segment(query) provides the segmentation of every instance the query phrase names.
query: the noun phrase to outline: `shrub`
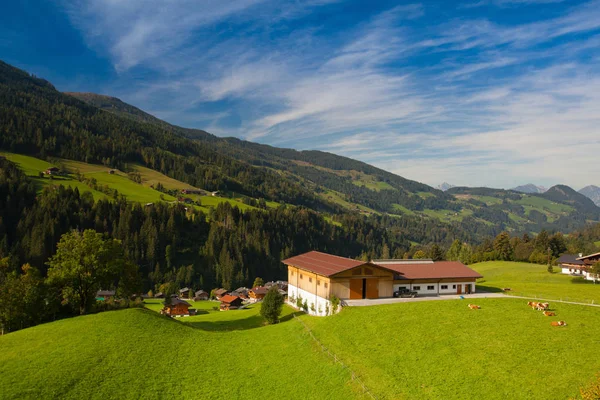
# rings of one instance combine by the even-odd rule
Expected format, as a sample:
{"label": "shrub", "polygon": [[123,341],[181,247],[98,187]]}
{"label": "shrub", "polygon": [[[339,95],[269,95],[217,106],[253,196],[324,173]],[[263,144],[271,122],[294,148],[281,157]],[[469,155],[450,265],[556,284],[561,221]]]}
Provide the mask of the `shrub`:
{"label": "shrub", "polygon": [[308,305],[306,300],[305,299],[302,305],[302,309],[306,312],[308,312]]}
{"label": "shrub", "polygon": [[298,297],[296,300],[296,306],[300,309],[301,309],[303,304],[302,302],[302,298],[299,294]]}
{"label": "shrub", "polygon": [[334,314],[337,312],[340,303],[340,299],[335,295],[333,293],[330,297],[331,307],[331,313]]}

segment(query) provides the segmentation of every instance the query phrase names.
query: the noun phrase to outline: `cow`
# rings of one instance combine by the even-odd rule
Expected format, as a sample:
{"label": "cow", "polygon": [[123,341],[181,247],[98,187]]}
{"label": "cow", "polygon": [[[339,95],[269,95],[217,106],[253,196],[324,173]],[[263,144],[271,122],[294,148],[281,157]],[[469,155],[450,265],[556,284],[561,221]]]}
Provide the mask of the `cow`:
{"label": "cow", "polygon": [[543,315],[546,316],[555,316],[557,315],[553,312],[547,311],[543,311]]}
{"label": "cow", "polygon": [[538,303],[538,304],[535,308],[536,310],[541,311],[545,311],[546,309],[546,308],[542,303]]}
{"label": "cow", "polygon": [[472,304],[468,304],[468,307],[471,309],[480,309],[481,307],[477,305]]}
{"label": "cow", "polygon": [[551,324],[551,326],[565,326],[567,325],[565,321],[552,321]]}

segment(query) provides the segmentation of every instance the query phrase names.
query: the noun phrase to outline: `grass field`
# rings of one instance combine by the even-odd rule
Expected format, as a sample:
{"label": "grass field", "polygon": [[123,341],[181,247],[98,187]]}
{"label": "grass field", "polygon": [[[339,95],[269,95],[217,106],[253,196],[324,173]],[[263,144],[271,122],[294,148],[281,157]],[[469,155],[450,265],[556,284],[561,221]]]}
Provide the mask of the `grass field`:
{"label": "grass field", "polygon": [[510,294],[560,300],[589,303],[593,300],[595,304],[600,304],[600,285],[592,282],[560,273],[560,269],[555,266],[555,273],[549,274],[545,265],[511,262],[500,262],[496,261],[476,264],[469,266],[484,276],[476,285],[481,289],[497,291],[506,287],[512,288]]}
{"label": "grass field", "polygon": [[[256,323],[256,309],[237,312],[213,313],[183,319],[183,323],[164,317],[153,311],[137,309],[108,312],[49,323],[0,337],[0,399],[30,399],[49,398],[72,399],[104,399],[108,398],[129,399],[188,399],[257,398],[292,398],[296,399],[317,398],[344,399],[359,398],[348,372],[327,359],[319,352],[300,324],[289,319],[291,308],[285,311],[287,320],[277,325],[264,327]],[[193,319],[201,319],[215,329],[204,329],[203,325],[194,326]],[[219,318],[231,320],[230,325],[219,325]],[[238,330],[228,332],[230,326],[236,326]]]}
{"label": "grass field", "polygon": [[579,387],[587,385],[600,368],[600,360],[592,349],[597,348],[598,338],[595,332],[600,332],[600,308],[563,304],[551,305],[560,319],[567,321],[568,326],[560,328],[550,326],[550,318],[530,309],[523,299],[502,298],[498,299],[477,299],[482,310],[469,310],[465,300],[403,303],[370,307],[349,307],[337,315],[325,318],[302,317],[313,330],[316,337],[361,376],[366,385],[381,399],[566,399],[577,394]]}
{"label": "grass field", "polygon": [[[293,309],[285,306],[281,324],[265,327],[259,314],[260,304],[242,310],[225,312],[215,311],[218,303],[209,301],[191,302],[199,315],[173,320],[160,316],[161,299],[146,300],[148,310],[131,309],[63,320],[0,336],[0,398],[14,399],[31,398],[254,398],[259,391],[264,398],[333,399],[364,398],[349,372],[324,355],[299,322],[292,318]],[[589,384],[600,367],[600,360],[591,349],[597,348],[600,328],[600,308],[560,303],[550,304],[558,316],[549,318],[527,307],[525,298],[477,299],[482,310],[468,310],[466,300],[402,303],[365,307],[346,307],[340,314],[323,318],[299,315],[319,340],[357,374],[378,399],[565,399],[576,395],[579,388]],[[535,282],[540,271],[523,269],[520,263],[482,263],[474,266],[491,282],[501,280],[515,287],[518,281]],[[577,285],[565,280],[550,283],[564,292]],[[561,328],[550,327],[550,320],[564,319],[569,325]],[[503,275],[492,271],[504,267]]]}

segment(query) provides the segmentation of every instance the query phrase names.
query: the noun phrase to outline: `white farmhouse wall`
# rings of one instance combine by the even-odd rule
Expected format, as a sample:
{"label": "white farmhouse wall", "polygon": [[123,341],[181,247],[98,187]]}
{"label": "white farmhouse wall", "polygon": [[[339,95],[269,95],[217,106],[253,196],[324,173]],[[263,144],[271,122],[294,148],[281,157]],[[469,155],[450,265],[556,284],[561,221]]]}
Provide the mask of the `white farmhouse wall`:
{"label": "white farmhouse wall", "polygon": [[[302,299],[302,302],[306,301],[308,306],[308,311],[306,312],[310,315],[319,316],[326,316],[326,309],[329,308],[331,314],[331,303],[329,300],[299,288],[293,285],[288,285],[288,304],[297,309],[296,302],[291,302],[291,298],[297,299],[299,295]],[[315,310],[314,313],[311,309],[311,305],[314,305]],[[340,310],[342,305],[338,305],[338,313]]]}
{"label": "white farmhouse wall", "polygon": [[[412,291],[416,291],[420,295],[438,295],[436,294],[444,295],[457,294],[457,285],[462,285],[461,293],[464,294],[465,292],[465,285],[471,285],[471,293],[475,293],[475,282],[443,282],[438,283],[419,283],[411,284],[407,283],[401,284],[393,284],[393,290],[396,291],[402,287],[407,288]],[[447,286],[447,289],[442,289],[441,286]],[[428,289],[428,286],[433,286],[433,289]],[[415,289],[415,287],[420,287],[420,289]]]}

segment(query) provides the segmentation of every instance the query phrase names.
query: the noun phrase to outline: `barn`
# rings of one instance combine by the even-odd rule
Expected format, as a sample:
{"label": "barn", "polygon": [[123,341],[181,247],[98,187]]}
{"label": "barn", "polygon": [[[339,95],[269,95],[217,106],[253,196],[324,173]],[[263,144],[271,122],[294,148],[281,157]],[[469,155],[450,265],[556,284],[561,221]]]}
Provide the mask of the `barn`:
{"label": "barn", "polygon": [[163,309],[161,311],[162,314],[174,317],[189,316],[190,314],[189,310],[190,304],[183,300],[173,297],[169,303],[164,305]]}
{"label": "barn", "polygon": [[459,262],[434,262],[430,260],[376,260],[368,262],[356,260],[315,251],[311,251],[282,261],[288,266],[288,301],[292,302],[299,297],[307,302],[312,315],[326,315],[325,310],[330,307],[329,296],[334,295],[343,300],[391,298],[394,291],[404,287],[424,295],[465,294],[475,292],[475,281],[482,276]]}
{"label": "barn", "polygon": [[565,254],[560,257],[557,262],[561,268],[561,273],[576,276],[580,276],[588,280],[594,281],[598,278],[591,272],[591,268],[595,263],[600,262],[600,253],[596,253],[584,256],[581,252],[577,255]]}

